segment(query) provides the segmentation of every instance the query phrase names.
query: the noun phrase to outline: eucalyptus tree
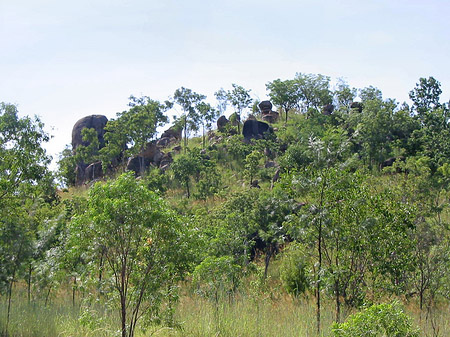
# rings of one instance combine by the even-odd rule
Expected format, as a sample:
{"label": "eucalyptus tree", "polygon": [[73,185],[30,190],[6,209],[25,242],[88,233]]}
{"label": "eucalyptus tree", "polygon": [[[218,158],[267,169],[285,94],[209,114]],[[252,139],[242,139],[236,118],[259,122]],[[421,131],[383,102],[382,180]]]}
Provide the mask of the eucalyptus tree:
{"label": "eucalyptus tree", "polygon": [[296,80],[289,80],[281,81],[279,78],[273,81],[266,84],[266,88],[269,92],[269,96],[273,104],[279,107],[284,110],[285,114],[285,120],[287,123],[288,116],[288,112],[294,109],[299,109],[299,92]]}
{"label": "eucalyptus tree", "polygon": [[[130,109],[117,114],[117,118],[108,122],[105,128],[106,132],[104,137],[106,141],[105,147],[100,150],[103,160],[103,170],[116,158],[120,158],[121,154],[125,151],[126,156],[136,155],[143,151],[149,142],[155,138],[158,128],[164,125],[168,122],[168,118],[164,113],[172,107],[172,103],[168,102],[161,103],[146,96],[139,97],[129,96],[129,103]],[[143,157],[141,160],[141,172],[144,168]]]}
{"label": "eucalyptus tree", "polygon": [[319,74],[310,74],[296,73],[294,81],[298,90],[298,94],[299,102],[303,107],[305,112],[307,112],[309,108],[313,108],[320,112],[322,106],[332,103],[332,95],[330,89],[330,77]]}
{"label": "eucalyptus tree", "polygon": [[218,105],[217,103],[217,108],[220,114],[223,115],[225,112],[227,108],[228,102],[229,104],[228,99],[227,92],[222,88],[220,89],[213,94],[215,95]]}
{"label": "eucalyptus tree", "polygon": [[243,87],[236,84],[232,84],[232,89],[227,91],[227,96],[228,100],[233,107],[235,111],[236,115],[236,119],[238,126],[238,131],[240,134],[240,128],[241,116],[244,109],[248,108],[251,104],[253,100],[250,96],[251,90],[248,90]]}
{"label": "eucalyptus tree", "polygon": [[[87,210],[75,216],[70,225],[71,243],[83,251],[88,263],[97,256],[97,245],[104,247],[104,256],[106,263],[104,267],[105,276],[100,286],[105,293],[111,295],[117,301],[121,325],[121,337],[134,337],[138,322],[143,317],[147,317],[147,323],[157,317],[163,303],[167,296],[163,291],[166,287],[174,284],[189,266],[189,242],[187,228],[163,200],[147,188],[144,183],[137,181],[132,174],[128,173],[104,184],[98,182],[89,192]],[[91,277],[96,278],[97,273],[92,272]]]}
{"label": "eucalyptus tree", "polygon": [[37,198],[45,197],[47,189],[46,185],[52,183],[52,179],[48,169],[50,159],[42,145],[49,140],[49,136],[44,130],[44,124],[37,118],[19,117],[17,107],[11,104],[0,103],[0,267],[0,293],[7,292],[8,304],[6,324],[6,336],[7,334],[11,304],[11,295],[13,286],[24,263],[30,257],[36,230],[33,215]]}
{"label": "eucalyptus tree", "polygon": [[187,140],[189,131],[197,131],[200,120],[200,116],[197,107],[206,97],[205,95],[199,94],[187,88],[181,87],[175,91],[173,98],[176,103],[181,106],[183,112],[182,119],[184,135],[184,150],[186,153],[187,144]]}
{"label": "eucalyptus tree", "polygon": [[202,127],[202,147],[205,148],[205,128],[210,130],[212,126],[213,121],[218,117],[218,111],[212,107],[209,103],[201,102],[197,105],[197,111],[199,115],[199,119]]}
{"label": "eucalyptus tree", "polygon": [[338,79],[338,84],[337,82],[336,88],[333,93],[335,99],[335,103],[338,109],[341,108],[348,111],[350,107],[350,105],[354,100],[357,95],[357,89],[355,88],[350,88],[350,86],[342,79]]}
{"label": "eucalyptus tree", "polygon": [[413,107],[414,111],[418,114],[419,118],[423,118],[424,115],[428,112],[439,108],[442,106],[440,102],[440,96],[442,92],[440,82],[433,77],[429,77],[428,79],[424,78],[420,78],[414,89],[409,92],[409,97],[413,102]]}

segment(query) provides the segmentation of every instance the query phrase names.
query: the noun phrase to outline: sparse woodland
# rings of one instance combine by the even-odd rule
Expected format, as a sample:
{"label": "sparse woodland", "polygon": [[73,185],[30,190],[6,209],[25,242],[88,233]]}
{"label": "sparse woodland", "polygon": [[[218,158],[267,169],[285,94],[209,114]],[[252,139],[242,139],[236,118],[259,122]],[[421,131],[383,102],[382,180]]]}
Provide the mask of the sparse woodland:
{"label": "sparse woodland", "polygon": [[[20,118],[15,105],[0,102],[0,336],[443,336],[450,336],[450,184],[450,104],[441,97],[440,83],[432,77],[420,79],[410,92],[411,106],[386,97],[375,87],[357,89],[340,80],[332,87],[328,76],[297,73],[293,79],[268,81],[266,88],[273,108],[262,112],[263,103],[253,100],[251,91],[235,84],[228,90],[219,89],[212,99],[182,86],[164,103],[146,97],[130,97],[129,108],[107,122],[101,135],[94,129],[81,130],[83,143],[74,148],[70,145],[61,153],[58,172],[49,171],[50,160],[42,147],[49,138],[40,119],[29,117]],[[268,122],[268,132],[244,138],[246,119]],[[177,107],[181,114],[169,125],[172,108]],[[159,129],[170,127],[170,131],[160,137]],[[80,167],[87,172],[80,181]]]}

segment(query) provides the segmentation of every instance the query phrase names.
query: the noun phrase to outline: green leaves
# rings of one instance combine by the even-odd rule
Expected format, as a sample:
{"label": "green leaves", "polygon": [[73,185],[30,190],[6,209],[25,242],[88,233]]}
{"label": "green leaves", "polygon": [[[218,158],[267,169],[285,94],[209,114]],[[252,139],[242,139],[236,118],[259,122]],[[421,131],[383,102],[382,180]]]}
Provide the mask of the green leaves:
{"label": "green leaves", "polygon": [[[170,284],[181,277],[188,265],[189,257],[184,255],[190,251],[183,241],[187,238],[186,231],[178,218],[156,194],[148,190],[143,183],[137,182],[132,174],[123,174],[115,180],[104,184],[98,183],[89,191],[89,197],[86,211],[76,216],[72,222],[70,234],[72,244],[89,253],[84,256],[96,265],[99,254],[106,260],[104,283],[100,284],[104,291],[118,296],[122,323],[122,336],[133,336],[136,323],[141,316],[140,311],[145,315],[152,315],[156,314],[163,299],[161,291],[165,285]],[[97,276],[91,272],[90,277]]]}
{"label": "green leaves", "polygon": [[346,322],[340,324],[336,323],[333,325],[332,332],[334,337],[382,337],[386,336],[405,337],[419,337],[419,332],[412,327],[411,318],[406,315],[397,301],[390,304],[385,304],[373,305],[358,313],[351,315]]}

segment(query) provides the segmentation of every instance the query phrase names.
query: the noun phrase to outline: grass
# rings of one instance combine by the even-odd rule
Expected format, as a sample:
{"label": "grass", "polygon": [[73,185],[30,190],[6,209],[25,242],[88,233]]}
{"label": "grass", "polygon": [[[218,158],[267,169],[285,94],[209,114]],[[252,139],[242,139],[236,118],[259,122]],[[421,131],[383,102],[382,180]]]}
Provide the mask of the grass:
{"label": "grass", "polygon": [[[265,337],[316,336],[316,315],[314,297],[294,299],[279,290],[263,292],[246,288],[244,293],[238,293],[235,299],[223,298],[217,304],[187,291],[183,292],[176,310],[175,318],[180,327],[174,328],[154,326],[145,331],[138,331],[136,337],[179,337],[238,336],[245,337],[256,336]],[[28,303],[24,292],[17,291],[14,296],[8,335],[4,334],[6,314],[5,297],[0,298],[0,337],[47,337],[52,336],[89,337],[118,336],[119,320],[116,312],[106,311],[104,307],[99,306],[97,310],[82,311],[80,307],[81,298],[73,307],[69,292],[59,294],[45,307],[43,301]],[[406,312],[412,317],[415,324],[420,327],[423,336],[450,336],[450,304],[440,304],[439,310],[433,314],[433,320],[425,312],[421,314],[416,303],[412,301],[406,305]],[[330,328],[334,318],[334,305],[331,299],[324,302],[322,308],[322,336],[329,336]]]}

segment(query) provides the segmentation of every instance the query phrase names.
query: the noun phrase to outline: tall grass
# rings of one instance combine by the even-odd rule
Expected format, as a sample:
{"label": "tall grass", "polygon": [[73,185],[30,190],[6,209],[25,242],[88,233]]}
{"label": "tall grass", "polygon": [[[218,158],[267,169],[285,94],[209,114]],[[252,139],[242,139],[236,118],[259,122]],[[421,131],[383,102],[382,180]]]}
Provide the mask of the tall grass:
{"label": "tall grass", "polygon": [[[217,303],[187,292],[180,297],[175,317],[178,327],[172,328],[161,326],[154,326],[146,330],[138,330],[136,337],[163,337],[167,336],[178,337],[206,337],[210,336],[237,337],[255,336],[262,337],[317,336],[314,298],[295,299],[277,291],[274,296],[262,293],[251,295],[251,292],[238,294],[235,298],[225,297]],[[115,336],[119,333],[120,321],[116,312],[105,310],[102,306],[98,307],[100,314],[93,310],[83,314],[79,303],[74,307],[69,293],[56,296],[46,307],[43,300],[28,304],[26,297],[18,293],[14,296],[8,337],[51,337],[55,336],[86,337],[100,337]],[[450,306],[444,303],[430,317],[426,312],[420,313],[417,303],[411,302],[406,305],[406,312],[413,317],[415,324],[420,327],[423,336],[450,336]],[[330,328],[334,318],[334,306],[331,301],[324,304],[322,312],[322,336],[329,336]],[[5,337],[6,303],[1,297],[0,312],[0,336]]]}

